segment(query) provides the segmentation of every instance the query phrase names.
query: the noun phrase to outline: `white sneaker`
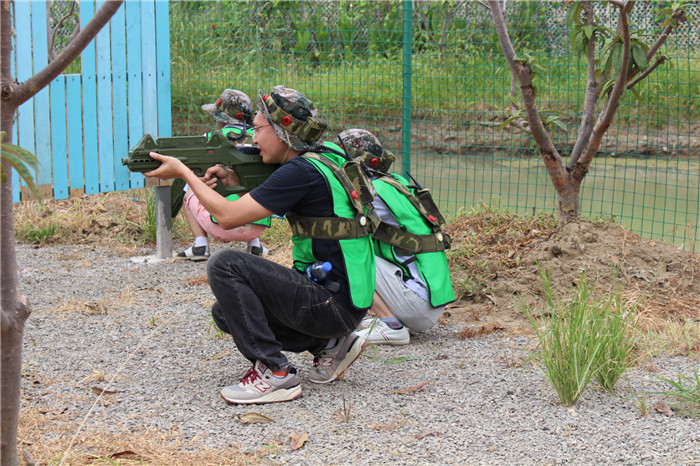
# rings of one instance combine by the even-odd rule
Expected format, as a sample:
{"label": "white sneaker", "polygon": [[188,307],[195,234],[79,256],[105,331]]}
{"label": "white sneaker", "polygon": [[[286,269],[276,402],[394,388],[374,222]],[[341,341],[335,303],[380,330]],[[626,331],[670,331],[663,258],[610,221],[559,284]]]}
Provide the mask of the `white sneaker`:
{"label": "white sneaker", "polygon": [[376,316],[372,315],[373,316],[368,316],[363,319],[358,326],[358,330],[366,329],[370,327],[378,318]]}
{"label": "white sneaker", "polygon": [[366,340],[370,344],[407,345],[410,341],[409,329],[405,326],[400,329],[393,329],[381,320],[377,319],[375,323],[364,330],[359,331],[355,333]]}

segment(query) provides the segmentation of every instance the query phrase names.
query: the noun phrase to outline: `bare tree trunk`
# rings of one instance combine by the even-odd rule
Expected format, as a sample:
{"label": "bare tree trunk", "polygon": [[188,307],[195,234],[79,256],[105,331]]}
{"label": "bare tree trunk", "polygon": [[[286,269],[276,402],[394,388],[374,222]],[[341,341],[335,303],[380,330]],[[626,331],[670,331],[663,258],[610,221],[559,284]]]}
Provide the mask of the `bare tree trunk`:
{"label": "bare tree trunk", "polygon": [[[0,260],[0,301],[1,305],[0,326],[0,464],[12,466],[18,463],[17,446],[17,431],[19,415],[23,327],[30,310],[18,302],[18,288],[12,198],[12,168],[3,161],[3,168],[7,176],[6,181],[0,187],[0,249],[2,253]],[[10,143],[12,136],[13,117],[17,107],[4,102],[4,96],[8,94],[5,84],[5,79],[11,77],[11,64],[9,59],[11,47],[11,39],[10,2],[3,1],[0,7],[0,72],[3,79],[2,90],[3,102],[0,119],[0,126],[6,133],[3,142]]]}
{"label": "bare tree trunk", "polygon": [[[0,464],[10,466],[18,465],[17,444],[17,430],[19,418],[23,335],[25,323],[31,312],[28,301],[18,292],[18,284],[14,229],[12,194],[12,168],[3,162],[7,178],[0,186],[0,248],[2,252],[0,259],[0,302],[2,307],[0,315],[0,406]],[[25,82],[20,84],[13,79],[10,56],[12,44],[11,13],[11,1],[3,0],[0,4],[0,89],[1,93],[0,130],[6,133],[3,143],[11,143],[14,115],[19,105],[31,98],[64,70],[84,49],[121,6],[124,0],[110,0],[105,3],[81,32],[75,36],[61,54],[45,68]]]}

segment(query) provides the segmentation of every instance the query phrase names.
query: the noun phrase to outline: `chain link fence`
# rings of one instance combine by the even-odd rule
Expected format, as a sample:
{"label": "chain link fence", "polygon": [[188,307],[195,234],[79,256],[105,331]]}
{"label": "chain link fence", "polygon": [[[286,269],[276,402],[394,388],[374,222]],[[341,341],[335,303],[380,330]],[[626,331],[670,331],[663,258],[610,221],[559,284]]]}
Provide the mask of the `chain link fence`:
{"label": "chain link fence", "polygon": [[[201,134],[212,127],[200,105],[215,101],[224,88],[237,88],[253,96],[280,83],[304,91],[317,105],[330,126],[325,138],[331,141],[341,130],[357,126],[373,131],[398,158],[393,171],[408,171],[431,190],[444,211],[453,215],[482,203],[495,204],[520,213],[555,212],[556,195],[531,137],[511,127],[502,128],[510,87],[510,76],[488,11],[477,1],[360,1],[232,1],[171,3],[171,31],[173,135]],[[696,23],[686,22],[670,37],[662,51],[672,59],[672,66],[663,65],[639,85],[640,98],[627,93],[582,187],[582,214],[591,218],[610,217],[643,236],[662,239],[693,250],[697,243],[700,169],[700,48],[700,32]],[[558,150],[566,157],[575,140],[585,91],[586,61],[571,51],[565,19],[567,6],[562,2],[506,2],[510,35],[517,51],[529,50],[546,71],[535,78],[540,109],[559,114],[567,130],[554,130],[551,135]],[[662,29],[654,14],[670,2],[637,2],[631,23],[653,41]],[[597,4],[599,19],[615,30],[615,8]],[[687,11],[696,17],[700,7],[694,2]]]}

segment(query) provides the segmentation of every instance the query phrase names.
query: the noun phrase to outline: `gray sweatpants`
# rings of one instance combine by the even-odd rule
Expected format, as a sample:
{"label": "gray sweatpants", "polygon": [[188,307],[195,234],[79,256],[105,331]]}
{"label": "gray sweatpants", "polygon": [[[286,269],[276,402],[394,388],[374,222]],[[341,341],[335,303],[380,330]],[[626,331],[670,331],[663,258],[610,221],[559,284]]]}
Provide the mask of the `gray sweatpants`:
{"label": "gray sweatpants", "polygon": [[422,332],[434,326],[444,310],[444,306],[435,308],[413,291],[405,286],[400,268],[392,263],[376,256],[376,291],[385,302],[396,318],[412,331],[417,332]]}

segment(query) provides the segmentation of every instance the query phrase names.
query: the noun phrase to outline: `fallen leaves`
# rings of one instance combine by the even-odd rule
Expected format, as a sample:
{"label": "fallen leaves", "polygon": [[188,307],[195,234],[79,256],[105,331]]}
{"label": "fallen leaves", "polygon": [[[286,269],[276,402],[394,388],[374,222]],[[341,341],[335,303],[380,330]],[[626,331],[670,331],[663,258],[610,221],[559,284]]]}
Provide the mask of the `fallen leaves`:
{"label": "fallen leaves", "polygon": [[202,276],[193,277],[186,280],[186,284],[189,286],[207,285],[209,284],[207,275],[200,275]]}
{"label": "fallen leaves", "polygon": [[669,416],[673,416],[674,414],[673,410],[671,409],[669,405],[663,402],[659,402],[654,406],[654,410],[655,410],[660,413]]}
{"label": "fallen leaves", "polygon": [[300,434],[295,433],[291,434],[290,438],[291,440],[291,447],[293,451],[302,448],[309,438],[307,433],[304,432]]}
{"label": "fallen leaves", "polygon": [[394,393],[401,394],[405,394],[412,393],[418,390],[419,390],[429,384],[430,383],[426,381],[414,387],[413,387],[406,389],[401,389],[397,390],[391,389],[390,391]]}
{"label": "fallen leaves", "polygon": [[268,417],[258,413],[254,412],[243,414],[237,416],[242,423],[253,424],[264,422],[275,422],[274,420]]}
{"label": "fallen leaves", "polygon": [[103,388],[98,386],[94,386],[93,385],[92,390],[95,394],[102,395],[109,395],[119,393],[119,390],[112,390],[105,388]]}

